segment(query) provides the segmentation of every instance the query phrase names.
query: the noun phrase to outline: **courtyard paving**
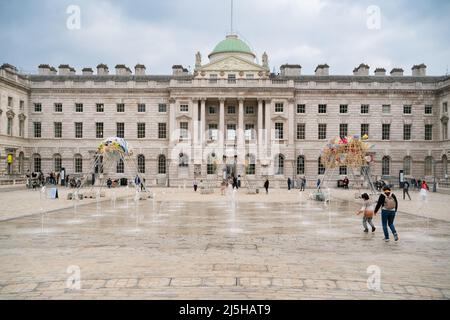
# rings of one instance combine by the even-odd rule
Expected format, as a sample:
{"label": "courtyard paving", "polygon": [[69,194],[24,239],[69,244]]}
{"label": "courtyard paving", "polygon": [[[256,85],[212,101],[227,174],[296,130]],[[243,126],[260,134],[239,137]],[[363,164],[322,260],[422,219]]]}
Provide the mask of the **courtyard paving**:
{"label": "courtyard paving", "polygon": [[[72,202],[65,203],[63,208],[48,212],[11,217],[0,222],[0,299],[345,299],[450,299],[450,222],[434,219],[423,210],[414,215],[400,211],[395,223],[401,237],[399,242],[384,243],[379,216],[374,219],[378,228],[375,233],[362,233],[361,217],[354,215],[359,205],[352,199],[335,200],[328,204],[308,200],[306,193],[279,191],[269,195],[245,195],[241,191],[234,196],[206,195],[193,194],[190,190],[157,189],[155,200],[143,200],[136,203],[131,199],[119,199],[114,203],[109,200],[74,207]],[[16,196],[16,192],[22,193],[22,203],[27,203],[26,197],[31,191],[0,192],[0,197]],[[73,282],[74,274],[79,270],[80,282]]]}

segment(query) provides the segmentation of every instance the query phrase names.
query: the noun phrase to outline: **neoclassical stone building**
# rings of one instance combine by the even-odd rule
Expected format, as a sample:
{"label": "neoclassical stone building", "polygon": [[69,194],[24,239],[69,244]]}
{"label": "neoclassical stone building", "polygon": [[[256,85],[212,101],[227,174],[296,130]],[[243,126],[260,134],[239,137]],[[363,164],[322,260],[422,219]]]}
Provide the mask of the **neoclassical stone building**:
{"label": "neoclassical stone building", "polygon": [[[20,74],[14,66],[4,64],[0,69],[0,177],[7,179],[23,175],[27,170],[49,172],[66,168],[68,174],[81,175],[89,170],[92,155],[101,141],[110,136],[124,137],[132,147],[139,170],[144,173],[149,184],[189,185],[194,177],[219,182],[226,175],[239,174],[253,180],[261,180],[268,176],[283,183],[289,177],[305,176],[313,185],[323,172],[319,159],[322,149],[330,138],[341,135],[368,134],[375,151],[374,175],[396,177],[401,169],[409,176],[444,179],[448,171],[447,159],[450,155],[448,112],[450,76],[426,76],[426,65],[413,65],[411,75],[404,75],[402,69],[396,67],[387,75],[385,69],[377,68],[372,75],[367,65],[362,64],[355,68],[352,75],[330,75],[328,64],[318,65],[314,75],[303,75],[300,65],[287,64],[280,67],[280,74],[271,74],[266,52],[259,63],[249,46],[235,35],[230,34],[213,49],[205,63],[197,52],[193,75],[180,65],[174,65],[172,75],[152,75],[144,65],[137,64],[133,73],[126,65],[117,65],[113,75],[105,64],[98,65],[96,73],[90,68],[83,68],[81,75],[68,65],[60,65],[58,70],[48,65],[40,65],[38,74]],[[118,163],[108,174],[132,177],[131,169]],[[341,168],[337,174],[346,175],[346,168]]]}

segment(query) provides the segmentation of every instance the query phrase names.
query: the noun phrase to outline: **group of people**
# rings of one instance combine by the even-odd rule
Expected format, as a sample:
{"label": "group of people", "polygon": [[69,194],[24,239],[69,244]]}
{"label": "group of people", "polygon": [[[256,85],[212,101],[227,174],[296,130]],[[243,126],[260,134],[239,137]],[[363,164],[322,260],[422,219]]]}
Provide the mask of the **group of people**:
{"label": "group of people", "polygon": [[[398,210],[398,202],[397,198],[389,186],[383,186],[383,191],[379,196],[375,206],[366,192],[360,196],[363,200],[363,205],[357,213],[357,215],[363,214],[362,222],[365,234],[369,232],[368,225],[370,225],[372,232],[375,232],[376,228],[373,223],[373,218],[381,208],[381,221],[384,235],[384,239],[387,243],[390,239],[389,234],[389,228],[396,242],[400,239],[394,225],[394,221]],[[420,196],[422,200],[426,200],[427,194],[429,192],[429,188],[425,180],[422,180],[420,188]],[[404,201],[406,194],[410,201],[409,189],[410,185],[408,181],[404,181],[402,188],[403,192],[403,197]]]}

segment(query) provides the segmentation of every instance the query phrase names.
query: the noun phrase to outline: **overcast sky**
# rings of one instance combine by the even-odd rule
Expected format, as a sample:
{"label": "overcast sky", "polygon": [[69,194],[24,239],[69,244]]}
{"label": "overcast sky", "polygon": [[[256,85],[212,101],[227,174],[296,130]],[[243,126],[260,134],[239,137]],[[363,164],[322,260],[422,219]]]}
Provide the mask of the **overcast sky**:
{"label": "overcast sky", "polygon": [[[216,44],[223,39],[230,29],[230,0],[164,0],[159,1],[141,0],[126,1],[114,0],[0,0],[0,63],[9,63],[28,73],[36,73],[38,64],[47,63],[56,67],[60,64],[69,64],[79,71],[84,67],[95,67],[101,62],[106,63],[111,71],[116,64],[125,64],[132,68],[137,63],[144,63],[151,74],[170,74],[172,64],[179,64],[193,68],[197,50],[202,53],[204,63]],[[371,66],[371,74],[376,67],[385,67],[388,72],[394,67],[402,67],[410,75],[412,65],[422,63],[428,65],[428,75],[445,75],[450,64],[450,1],[444,0],[417,1],[405,0],[364,0],[360,1],[340,0],[234,0],[235,16],[234,23],[236,31],[247,41],[260,59],[264,51],[268,53],[271,70],[285,63],[302,64],[302,74],[312,74],[318,64],[329,63],[331,74],[351,74],[354,67],[363,62]],[[70,15],[66,11],[71,4],[80,7],[80,29],[70,29],[66,26]],[[380,20],[376,20],[377,12],[367,8],[374,5],[380,9]]]}

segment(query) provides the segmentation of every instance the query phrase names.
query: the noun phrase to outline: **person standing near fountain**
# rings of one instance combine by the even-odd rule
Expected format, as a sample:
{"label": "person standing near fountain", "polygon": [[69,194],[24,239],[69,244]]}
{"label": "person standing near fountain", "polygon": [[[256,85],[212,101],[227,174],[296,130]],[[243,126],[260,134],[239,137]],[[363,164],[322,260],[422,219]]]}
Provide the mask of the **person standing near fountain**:
{"label": "person standing near fountain", "polygon": [[394,221],[398,208],[398,202],[396,196],[392,193],[390,188],[386,186],[382,189],[384,194],[380,194],[377,204],[374,211],[375,216],[379,209],[382,208],[381,214],[383,230],[384,231],[385,239],[384,239],[387,243],[389,240],[388,225],[391,230],[394,236],[395,241],[398,241],[398,235],[394,225]]}
{"label": "person standing near fountain", "polygon": [[367,224],[369,224],[372,228],[372,232],[375,232],[376,229],[372,221],[374,215],[374,211],[372,206],[370,202],[370,198],[368,194],[366,193],[365,193],[361,195],[361,197],[364,201],[362,208],[357,212],[357,215],[363,213],[363,222],[364,232],[368,234],[368,228]]}
{"label": "person standing near fountain", "polygon": [[266,194],[268,194],[269,185],[269,181],[267,177],[266,180],[264,184],[264,187],[266,191]]}
{"label": "person standing near fountain", "polygon": [[198,183],[195,177],[193,183],[194,192],[196,192],[198,187]]}

